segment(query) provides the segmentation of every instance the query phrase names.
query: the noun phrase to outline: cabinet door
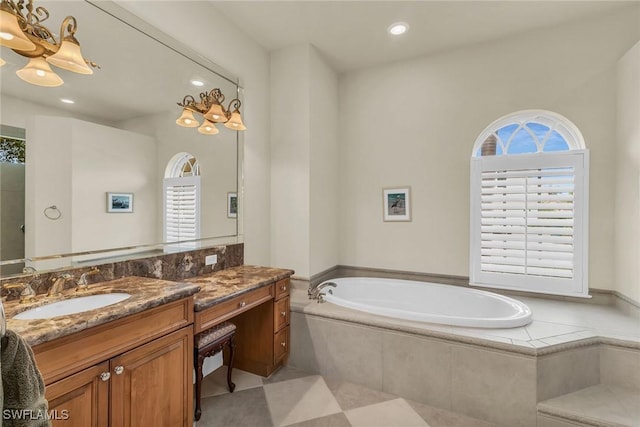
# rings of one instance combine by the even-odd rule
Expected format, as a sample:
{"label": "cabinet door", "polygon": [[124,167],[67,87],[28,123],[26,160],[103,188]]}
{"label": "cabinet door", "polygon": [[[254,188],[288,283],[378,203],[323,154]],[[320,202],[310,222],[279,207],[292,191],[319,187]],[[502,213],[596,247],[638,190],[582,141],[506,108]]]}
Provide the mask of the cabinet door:
{"label": "cabinet door", "polygon": [[[107,427],[109,414],[108,410],[109,386],[109,366],[108,361],[86,369],[71,376],[53,383],[46,387],[45,396],[49,403],[49,412],[52,418],[52,427]],[[100,377],[105,373],[104,380]]]}
{"label": "cabinet door", "polygon": [[111,427],[174,427],[178,426],[193,427],[193,328],[189,326],[111,359]]}

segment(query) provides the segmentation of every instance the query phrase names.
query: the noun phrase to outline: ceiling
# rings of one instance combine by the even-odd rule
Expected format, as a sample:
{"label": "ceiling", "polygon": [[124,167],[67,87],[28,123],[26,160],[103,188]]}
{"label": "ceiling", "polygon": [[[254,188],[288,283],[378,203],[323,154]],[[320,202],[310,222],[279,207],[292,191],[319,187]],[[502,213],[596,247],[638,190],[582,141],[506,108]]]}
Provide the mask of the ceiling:
{"label": "ceiling", "polygon": [[[319,49],[336,71],[342,72],[415,57],[475,43],[508,37],[535,29],[580,19],[586,16],[600,13],[632,3],[628,1],[403,1],[222,1],[210,0],[216,8],[243,31],[268,50],[275,50],[298,43],[311,43]],[[408,22],[411,30],[402,36],[393,38],[386,32],[389,25],[398,21]]]}

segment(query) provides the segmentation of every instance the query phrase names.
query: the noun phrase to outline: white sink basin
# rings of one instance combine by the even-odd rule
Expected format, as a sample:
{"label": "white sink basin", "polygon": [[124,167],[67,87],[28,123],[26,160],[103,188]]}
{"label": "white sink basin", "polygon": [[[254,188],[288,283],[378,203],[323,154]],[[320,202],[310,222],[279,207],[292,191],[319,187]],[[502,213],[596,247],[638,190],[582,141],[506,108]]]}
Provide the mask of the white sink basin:
{"label": "white sink basin", "polygon": [[125,300],[131,296],[129,293],[109,293],[107,294],[101,294],[77,297],[64,300],[33,308],[25,311],[13,316],[13,319],[23,320],[38,319],[46,319],[66,315],[78,313],[108,306]]}

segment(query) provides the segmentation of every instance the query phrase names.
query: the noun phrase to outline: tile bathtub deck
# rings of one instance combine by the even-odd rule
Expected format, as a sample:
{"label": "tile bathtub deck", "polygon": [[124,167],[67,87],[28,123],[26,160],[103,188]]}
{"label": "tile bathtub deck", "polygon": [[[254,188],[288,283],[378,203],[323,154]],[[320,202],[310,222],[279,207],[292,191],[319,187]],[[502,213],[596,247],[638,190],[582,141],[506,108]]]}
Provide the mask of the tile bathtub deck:
{"label": "tile bathtub deck", "polygon": [[640,316],[623,312],[613,306],[530,297],[516,297],[531,308],[534,317],[530,324],[522,327],[504,329],[470,328],[432,324],[386,318],[379,316],[347,309],[329,303],[319,304],[309,301],[304,290],[295,288],[292,293],[292,311],[300,311],[308,314],[332,317],[345,320],[351,320],[376,326],[388,321],[396,328],[422,329],[428,332],[443,334],[449,336],[484,340],[499,344],[509,344],[525,351],[543,351],[547,349],[556,348],[583,340],[599,340],[640,349]]}
{"label": "tile bathtub deck", "polygon": [[226,388],[226,368],[218,369],[203,380],[202,418],[195,427],[376,427],[497,427],[493,424],[407,400],[394,395],[373,390],[355,384],[333,380],[317,375],[313,375],[286,366],[267,379],[234,369],[233,378],[237,390],[229,394]]}

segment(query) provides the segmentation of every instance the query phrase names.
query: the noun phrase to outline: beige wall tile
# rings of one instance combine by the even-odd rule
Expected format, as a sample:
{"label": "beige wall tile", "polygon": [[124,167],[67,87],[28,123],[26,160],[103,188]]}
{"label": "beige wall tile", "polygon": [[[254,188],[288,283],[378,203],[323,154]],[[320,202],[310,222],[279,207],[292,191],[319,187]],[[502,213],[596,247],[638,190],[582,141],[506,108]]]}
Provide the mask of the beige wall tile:
{"label": "beige wall tile", "polygon": [[561,395],[576,391],[600,383],[600,352],[598,346],[590,346],[582,348],[574,349],[539,357],[537,373],[538,389],[537,397],[539,402]]}
{"label": "beige wall tile", "polygon": [[422,338],[406,334],[387,332],[383,333],[383,391],[397,395],[423,403],[447,409],[451,408],[451,345],[439,340]]}
{"label": "beige wall tile", "polygon": [[468,346],[452,345],[452,410],[476,418],[512,427],[536,425],[536,363],[533,357],[515,355]]}
{"label": "beige wall tile", "polygon": [[604,384],[613,385],[640,390],[640,351],[605,345],[600,345],[600,382]]}

